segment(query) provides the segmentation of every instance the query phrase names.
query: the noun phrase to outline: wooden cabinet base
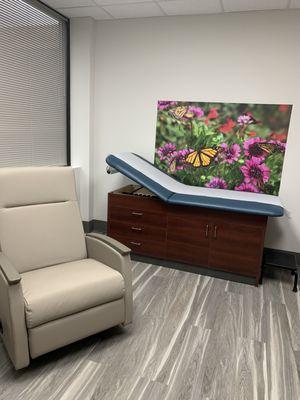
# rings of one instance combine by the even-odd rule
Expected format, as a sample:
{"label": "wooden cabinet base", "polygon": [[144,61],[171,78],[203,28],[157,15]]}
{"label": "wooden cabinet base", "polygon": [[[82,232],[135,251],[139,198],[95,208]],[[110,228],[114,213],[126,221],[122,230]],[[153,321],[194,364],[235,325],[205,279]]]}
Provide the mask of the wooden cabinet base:
{"label": "wooden cabinet base", "polygon": [[253,278],[257,285],[260,277],[267,217],[213,210],[203,208],[179,206],[172,206],[152,196],[137,196],[133,194],[137,186],[131,185],[108,194],[108,235],[130,247],[135,254],[189,264],[201,267],[205,267]]}

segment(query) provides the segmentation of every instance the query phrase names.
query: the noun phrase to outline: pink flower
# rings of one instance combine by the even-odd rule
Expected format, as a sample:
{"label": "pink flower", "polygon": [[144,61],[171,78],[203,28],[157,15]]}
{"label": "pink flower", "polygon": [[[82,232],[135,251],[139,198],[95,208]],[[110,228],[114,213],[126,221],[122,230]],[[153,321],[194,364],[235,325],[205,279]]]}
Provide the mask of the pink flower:
{"label": "pink flower", "polygon": [[220,145],[221,149],[219,155],[220,160],[229,164],[232,164],[239,159],[241,151],[241,149],[239,145],[237,144],[232,144],[231,146],[227,145],[229,144],[223,143]]}
{"label": "pink flower", "polygon": [[267,155],[267,154],[259,145],[259,143],[265,143],[267,142],[263,139],[259,137],[255,137],[244,141],[243,145],[245,154],[245,155],[249,157],[252,157],[254,161],[261,162],[264,160]]}
{"label": "pink flower", "polygon": [[213,177],[209,182],[205,184],[205,187],[210,188],[227,189],[227,184],[224,179],[222,179],[217,177]]}
{"label": "pink flower", "polygon": [[268,167],[263,163],[259,163],[252,158],[252,159],[246,161],[244,166],[240,167],[240,168],[244,176],[245,183],[251,183],[256,186],[261,187],[263,183],[266,183],[269,179],[270,175],[270,171]]}
{"label": "pink flower", "polygon": [[252,113],[248,112],[239,116],[237,120],[238,124],[238,125],[242,126],[245,125],[256,124],[260,121],[258,121],[253,117]]}
{"label": "pink flower", "polygon": [[193,149],[184,149],[176,151],[175,151],[170,154],[168,158],[169,168],[170,172],[173,173],[177,171],[182,170],[186,167],[185,159],[188,154],[194,151]]}
{"label": "pink flower", "polygon": [[174,151],[176,151],[176,145],[172,143],[167,143],[163,146],[159,147],[156,151],[159,157],[160,161],[162,161],[167,160]]}
{"label": "pink flower", "polygon": [[199,119],[199,118],[203,117],[204,113],[203,109],[199,107],[195,106],[189,106],[188,111],[188,113],[192,113],[193,115]]}
{"label": "pink flower", "polygon": [[256,186],[250,183],[246,183],[244,182],[238,186],[237,186],[233,189],[239,191],[244,191],[256,193],[259,193],[260,191]]}
{"label": "pink flower", "polygon": [[158,101],[158,105],[157,106],[158,110],[163,110],[171,106],[174,106],[178,103],[175,101]]}

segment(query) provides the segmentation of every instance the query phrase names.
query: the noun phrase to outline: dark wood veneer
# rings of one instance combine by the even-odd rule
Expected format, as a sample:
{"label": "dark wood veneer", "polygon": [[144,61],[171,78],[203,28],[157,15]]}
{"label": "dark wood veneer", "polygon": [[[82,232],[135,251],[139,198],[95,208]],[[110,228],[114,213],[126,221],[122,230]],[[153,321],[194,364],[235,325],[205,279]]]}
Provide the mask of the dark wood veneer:
{"label": "dark wood veneer", "polygon": [[234,273],[255,278],[257,285],[260,277],[264,241],[267,217],[254,215],[192,207],[169,205],[154,197],[142,197],[122,193],[127,188],[123,188],[108,194],[108,234],[131,248],[134,253],[157,258],[161,258]]}

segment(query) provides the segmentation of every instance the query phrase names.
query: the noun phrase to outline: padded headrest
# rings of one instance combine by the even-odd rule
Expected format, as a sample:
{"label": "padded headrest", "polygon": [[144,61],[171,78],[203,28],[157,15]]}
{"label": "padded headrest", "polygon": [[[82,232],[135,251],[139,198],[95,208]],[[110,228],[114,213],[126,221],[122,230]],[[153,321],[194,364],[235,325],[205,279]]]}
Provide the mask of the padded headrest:
{"label": "padded headrest", "polygon": [[0,208],[12,207],[39,204],[59,202],[71,200],[72,201],[76,200],[75,184],[74,173],[71,167],[18,167],[14,168],[0,168]]}

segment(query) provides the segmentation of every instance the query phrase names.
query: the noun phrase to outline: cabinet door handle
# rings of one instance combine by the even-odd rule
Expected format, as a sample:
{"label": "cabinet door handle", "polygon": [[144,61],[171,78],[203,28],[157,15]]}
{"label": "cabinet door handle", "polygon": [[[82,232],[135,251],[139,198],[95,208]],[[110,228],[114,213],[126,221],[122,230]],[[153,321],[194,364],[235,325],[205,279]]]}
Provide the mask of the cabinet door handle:
{"label": "cabinet door handle", "polygon": [[208,238],[209,232],[209,226],[207,223],[205,230],[205,237]]}
{"label": "cabinet door handle", "polygon": [[132,215],[137,216],[141,216],[144,214],[142,212],[138,212],[134,211],[133,210]]}
{"label": "cabinet door handle", "polygon": [[217,239],[217,236],[218,226],[215,225],[214,228],[214,236],[213,234],[214,239]]}
{"label": "cabinet door handle", "polygon": [[130,244],[137,246],[141,246],[141,243],[139,242],[130,242]]}
{"label": "cabinet door handle", "polygon": [[132,225],[131,230],[136,231],[142,231],[142,228],[138,227],[135,227],[133,226]]}

